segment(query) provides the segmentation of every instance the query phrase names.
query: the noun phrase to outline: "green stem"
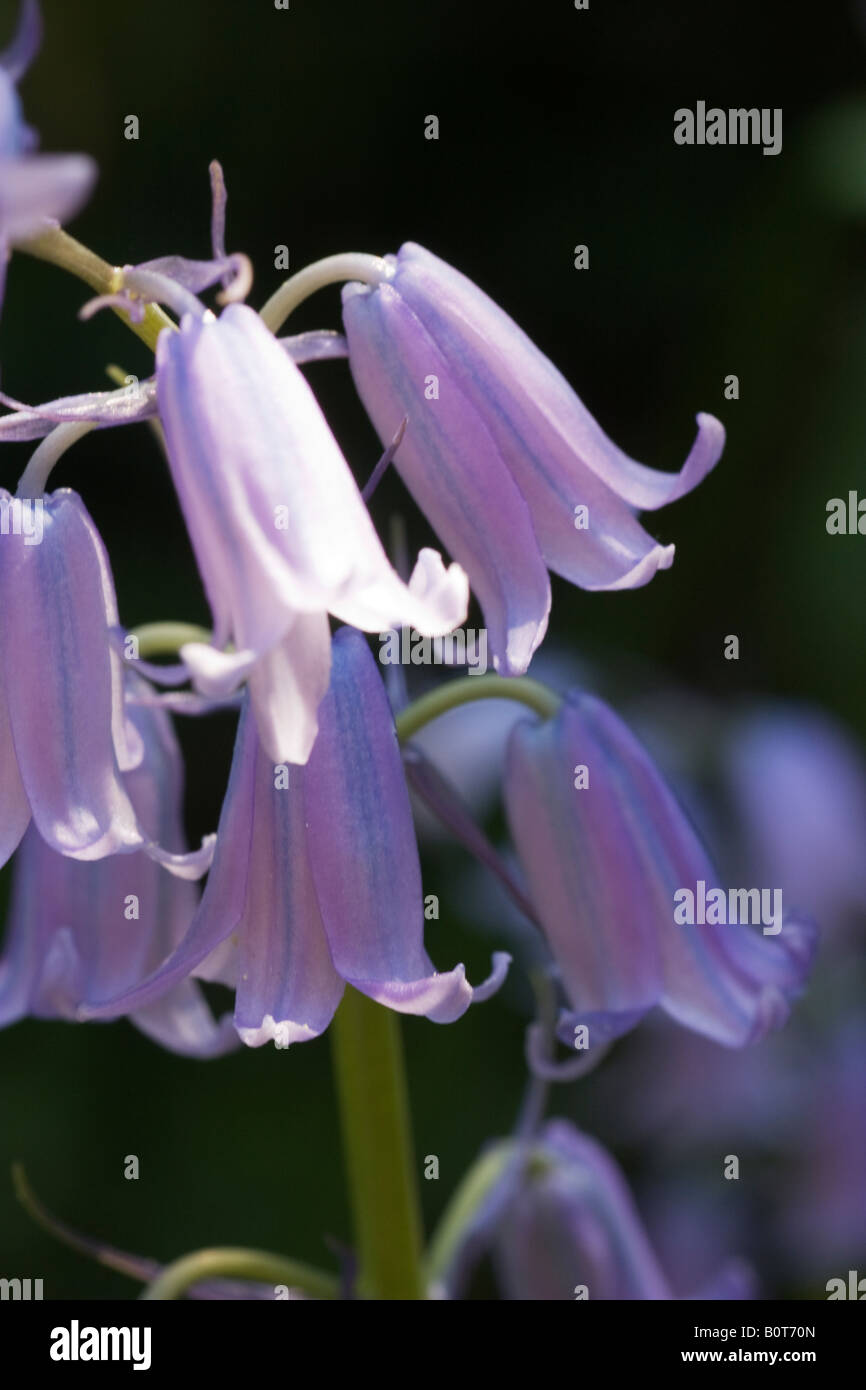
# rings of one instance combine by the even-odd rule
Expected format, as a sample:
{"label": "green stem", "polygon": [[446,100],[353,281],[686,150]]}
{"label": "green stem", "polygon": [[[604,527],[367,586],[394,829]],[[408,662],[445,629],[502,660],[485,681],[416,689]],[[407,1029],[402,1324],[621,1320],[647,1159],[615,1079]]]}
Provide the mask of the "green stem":
{"label": "green stem", "polygon": [[315,1299],[332,1300],[339,1296],[338,1282],[330,1276],[299,1262],[266,1252],[242,1248],[225,1247],[200,1250],[182,1257],[164,1268],[139,1297],[144,1300],[171,1300],[179,1298],[194,1284],[204,1280],[233,1278],[300,1289]]}
{"label": "green stem", "polygon": [[210,643],[213,634],[208,629],[188,623],[166,621],[141,625],[128,633],[138,641],[138,656],[142,659],[148,659],[154,656],[177,655],[184,644],[193,642]]}
{"label": "green stem", "polygon": [[54,1238],[83,1255],[130,1278],[144,1282],[153,1277],[152,1261],[120,1251],[74,1229],[54,1216],[38,1198],[30,1184],[22,1164],[13,1162],[11,1171],[15,1195],[34,1222]]}
{"label": "green stem", "polygon": [[[111,265],[58,227],[52,227],[35,236],[16,241],[15,249],[58,266],[81,279],[99,294],[116,293],[121,286],[120,269]],[[160,332],[166,327],[174,329],[175,325],[159,306],[149,303],[140,322],[133,321],[127,312],[118,307],[113,310],[131,330],[153,350]]]}
{"label": "green stem", "polygon": [[332,1276],[295,1261],[264,1252],[234,1248],[205,1250],[188,1255],[157,1272],[154,1261],[118,1250],[73,1229],[50,1213],[32,1189],[22,1165],[15,1162],[12,1166],[13,1185],[18,1199],[35,1222],[52,1236],[84,1255],[126,1276],[149,1285],[141,1297],[152,1299],[174,1299],[202,1278],[240,1278],[301,1289],[317,1299],[336,1299],[339,1295],[339,1284]]}
{"label": "green stem", "polygon": [[[413,702],[396,716],[396,728],[401,744],[409,741],[422,727],[454,708],[480,699],[510,699],[524,704],[544,719],[554,718],[560,706],[560,697],[543,684],[529,677],[506,677],[491,674],[482,676],[467,676],[449,681]],[[213,636],[207,629],[180,622],[165,621],[142,625],[132,630],[130,634],[139,640],[139,657],[177,654],[181,646],[188,642],[209,642]]]}
{"label": "green stem", "polygon": [[417,1300],[426,1297],[422,1269],[422,1225],[399,1021],[396,1014],[348,986],[331,1028],[337,1090],[359,1261],[359,1290],[365,1297],[386,1300]]}
{"label": "green stem", "polygon": [[376,284],[388,278],[391,274],[387,261],[365,253],[343,253],[327,257],[302,269],[283,283],[261,308],[260,317],[267,327],[276,334],[295,307],[319,289],[331,284],[352,281]]}
{"label": "green stem", "polygon": [[448,682],[416,700],[400,713],[395,720],[400,742],[406,742],[423,726],[453,708],[479,699],[498,698],[516,700],[528,706],[544,719],[552,718],[559,708],[560,700],[548,687],[528,677],[503,677],[492,675],[470,676]]}
{"label": "green stem", "polygon": [[501,1140],[483,1153],[465,1174],[442,1216],[429,1246],[425,1262],[426,1273],[431,1287],[444,1278],[472,1220],[486,1198],[504,1174],[508,1163],[514,1160],[518,1150],[511,1140]]}
{"label": "green stem", "polygon": [[19,481],[17,492],[19,497],[36,498],[43,494],[47,489],[49,479],[55,465],[67,450],[79,439],[96,427],[92,421],[58,423],[41,441],[32,455]]}

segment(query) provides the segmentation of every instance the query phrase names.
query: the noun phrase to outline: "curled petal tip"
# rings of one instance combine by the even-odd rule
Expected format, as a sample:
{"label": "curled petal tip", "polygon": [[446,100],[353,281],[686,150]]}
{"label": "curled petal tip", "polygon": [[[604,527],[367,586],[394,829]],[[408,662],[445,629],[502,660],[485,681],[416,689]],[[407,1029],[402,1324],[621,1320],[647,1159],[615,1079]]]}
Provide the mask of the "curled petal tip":
{"label": "curled petal tip", "polygon": [[260,1027],[239,1027],[237,1031],[241,1041],[248,1047],[259,1047],[271,1042],[280,1050],[285,1049],[297,1042],[309,1041],[320,1035],[320,1031],[306,1024],[301,1024],[288,1020],[276,1021],[271,1014],[265,1014]]}
{"label": "curled petal tip", "polygon": [[585,587],[590,591],[598,592],[605,591],[617,591],[642,587],[649,583],[658,571],[669,569],[673,564],[675,553],[675,544],[664,545],[656,545],[629,570],[612,582],[602,583],[587,583]]}
{"label": "curled petal tip", "polygon": [[170,852],[153,843],[145,844],[144,849],[148,856],[161,865],[177,878],[193,881],[200,879],[210,869],[214,855],[217,836],[213,833],[203,837],[200,850],[178,853]]}
{"label": "curled petal tip", "polygon": [[179,652],[182,661],[188,669],[198,692],[213,699],[221,699],[233,693],[247,676],[255,660],[255,652],[247,651],[226,653],[207,643],[194,642],[183,644]]}
{"label": "curled petal tip", "polygon": [[453,562],[446,568],[439,553],[431,548],[423,548],[419,553],[417,561],[409,581],[409,590],[415,598],[422,601],[429,614],[427,625],[431,627],[430,636],[442,635],[450,631],[465,619],[468,610],[469,594],[469,582],[466,573],[458,563]]}
{"label": "curled petal tip", "polygon": [[349,979],[348,983],[377,1002],[401,1013],[427,1016],[432,1022],[445,1023],[453,1022],[464,1014],[472,1001],[473,990],[466,979],[464,966],[460,964],[450,971],[432,974],[426,977],[406,981]]}

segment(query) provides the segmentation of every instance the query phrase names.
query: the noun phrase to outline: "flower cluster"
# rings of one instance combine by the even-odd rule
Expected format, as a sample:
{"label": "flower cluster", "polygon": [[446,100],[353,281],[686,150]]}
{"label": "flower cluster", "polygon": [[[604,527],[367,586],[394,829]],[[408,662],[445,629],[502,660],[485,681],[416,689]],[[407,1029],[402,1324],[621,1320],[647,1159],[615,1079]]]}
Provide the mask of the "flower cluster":
{"label": "flower cluster", "polygon": [[[489,980],[472,988],[461,965],[438,971],[425,951],[423,888],[408,785],[411,780],[464,844],[514,888],[546,944],[555,972],[560,1042],[598,1053],[658,1005],[685,1027],[727,1046],[743,1046],[784,1021],[809,969],[814,933],[791,916],[771,938],[741,922],[678,923],[673,906],[678,887],[720,883],[708,854],[654,761],[611,707],[575,688],[561,698],[521,680],[549,626],[552,572],[588,591],[635,589],[672,565],[674,547],[657,542],[638,519],[697,487],[721,457],[725,431],[713,416],[699,414],[696,441],[678,474],[660,473],[626,456],[607,436],[560,373],[496,303],[456,270],[412,242],[385,258],[349,253],[307,268],[257,312],[247,303],[252,273],[246,257],[224,251],[225,187],[215,164],[212,258],[195,262],[173,254],[117,271],[84,313],[111,306],[139,324],[148,305],[166,308],[152,377],[139,386],[12,407],[0,421],[0,441],[40,440],[14,494],[0,490],[0,867],[14,857],[14,890],[0,970],[0,1024],[31,1015],[79,1020],[128,1018],[166,1048],[210,1058],[237,1044],[290,1046],[327,1030],[347,985],[391,1009],[447,1024],[500,987],[510,956],[497,950]],[[174,486],[212,615],[212,631],[178,642],[173,667],[148,663],[139,635],[121,626],[108,554],[83,500],[71,490],[48,491],[49,474],[62,452],[92,429],[122,428],[158,420]],[[515,1296],[566,1297],[588,1267],[603,1297],[670,1296],[619,1176],[593,1142],[552,1126],[508,1173],[495,1243]],[[504,799],[519,867],[516,874],[498,858],[460,801],[408,741],[424,712],[392,703],[365,635],[405,627],[435,639],[465,622],[471,594],[481,607],[496,675],[491,693],[530,705],[511,731],[502,767]],[[86,197],[94,172],[87,158],[34,156],[14,85],[38,46],[38,13],[27,0],[18,34],[0,60],[0,256],[54,230]],[[371,483],[392,463],[451,560],[426,547],[403,575],[388,558],[360,487],[301,368],[306,361],[347,358],[354,385],[386,451]],[[181,814],[184,772],[171,717],[230,707],[240,710],[233,764],[217,831],[192,851],[184,842]],[[343,280],[343,331],[277,337],[289,309],[321,284]],[[235,990],[234,1017],[214,1019],[198,981],[219,981]],[[537,1224],[553,1233],[544,1261],[534,1264]],[[441,683],[442,708],[463,698],[459,679]],[[556,1068],[535,1048],[536,1070]],[[220,285],[214,310],[201,296]]]}

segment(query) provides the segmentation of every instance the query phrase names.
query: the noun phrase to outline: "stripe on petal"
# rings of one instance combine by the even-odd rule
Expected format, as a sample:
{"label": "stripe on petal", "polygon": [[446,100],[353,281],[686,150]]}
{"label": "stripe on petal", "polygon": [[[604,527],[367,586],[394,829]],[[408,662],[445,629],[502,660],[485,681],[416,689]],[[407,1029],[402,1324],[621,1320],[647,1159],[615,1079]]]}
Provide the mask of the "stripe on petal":
{"label": "stripe on petal", "polygon": [[682,469],[677,474],[661,473],[631,459],[611,441],[560,372],[510,317],[468,278],[417,244],[407,242],[398,254],[393,282],[417,312],[421,312],[444,352],[462,359],[468,391],[477,400],[490,399],[491,428],[505,451],[520,488],[529,496],[533,473],[542,474],[544,456],[578,487],[583,472],[590,472],[624,503],[639,510],[656,509],[678,499],[697,486],[718,461],[724,446],[726,432],[718,420],[708,414],[698,414],[698,434]]}
{"label": "stripe on petal", "polygon": [[[402,418],[409,417],[405,433],[393,463],[450,553],[460,562],[483,609],[496,667],[506,673],[522,673],[545,633],[550,606],[550,587],[527,505],[502,459],[483,416],[467,396],[461,366],[441,350],[421,319],[389,283],[371,289],[352,284],[343,293],[343,316],[350,349],[350,365],[357,390],[384,445],[390,442]],[[436,377],[438,395],[430,399],[425,393],[425,382]]]}
{"label": "stripe on petal", "polygon": [[8,861],[20,842],[30,820],[30,808],[20,776],[9,721],[1,669],[0,672],[0,868]]}
{"label": "stripe on petal", "polygon": [[165,961],[137,985],[97,1006],[85,1006],[80,1012],[81,1018],[114,1017],[146,1008],[169,987],[191,973],[225,941],[239,924],[244,908],[253,821],[254,778],[257,741],[254,722],[247,701],[241,714],[228,787],[220,818],[214,860],[201,902],[186,933]]}
{"label": "stripe on petal", "polygon": [[[562,972],[574,1012],[565,1019],[566,1028],[597,1015],[605,1036],[614,1038],[629,1022],[627,1012],[639,1014],[658,1002],[684,1025],[730,1046],[742,1045],[785,1020],[789,999],[799,991],[810,966],[813,938],[810,926],[787,921],[776,938],[742,924],[680,925],[674,921],[674,892],[704,881],[709,889],[719,880],[695,832],[649,756],[618,717],[599,700],[571,694],[548,724],[519,724],[511,735],[506,778],[507,812],[539,914]],[[580,764],[588,767],[589,785],[575,790],[572,774]]]}
{"label": "stripe on petal", "polygon": [[67,489],[43,499],[43,533],[40,543],[27,544],[35,538],[11,533],[0,537],[0,591],[2,662],[10,722],[21,777],[38,830],[56,851],[92,860],[117,852],[127,852],[143,844],[134,811],[120,776],[113,735],[122,738],[124,712],[118,672],[119,661],[109,636],[117,621],[113,595],[106,587],[107,563],[101,541],[78,496]]}
{"label": "stripe on petal", "polygon": [[423,900],[420,867],[409,801],[393,720],[377,665],[363,637],[351,629],[340,629],[333,641],[331,687],[320,708],[320,733],[304,776],[308,807],[310,860],[330,951],[337,971],[365,992],[403,1010],[458,1017],[472,1000],[462,967],[438,976],[423,947]]}
{"label": "stripe on petal", "polygon": [[250,850],[249,885],[244,914],[238,930],[237,994],[235,1020],[243,1041],[253,1047],[273,1039],[279,1047],[317,1036],[329,1025],[343,992],[343,983],[332,964],[309,860],[305,770],[291,767],[287,785],[261,747],[256,758],[255,814]]}

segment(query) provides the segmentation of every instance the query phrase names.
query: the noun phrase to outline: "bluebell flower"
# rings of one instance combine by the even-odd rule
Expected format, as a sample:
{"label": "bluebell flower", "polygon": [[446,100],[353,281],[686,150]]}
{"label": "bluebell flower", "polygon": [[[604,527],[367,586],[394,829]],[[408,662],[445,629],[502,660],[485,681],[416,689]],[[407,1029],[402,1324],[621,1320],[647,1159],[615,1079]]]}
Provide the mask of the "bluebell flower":
{"label": "bluebell flower", "polygon": [[[32,825],[25,835],[14,861],[12,898],[3,955],[0,959],[0,1027],[27,1016],[76,1020],[83,1005],[96,1005],[139,983],[166,958],[186,933],[198,905],[197,885],[169,873],[143,850],[83,863],[55,852]],[[152,706],[131,704],[130,719],[141,742],[141,762],[122,776],[123,788],[142,833],[157,843],[171,845],[179,857],[184,854],[182,819],[183,764],[168,715]],[[216,1023],[197,983],[185,979],[170,986],[130,1018],[149,1037],[174,1051],[197,1056],[215,1056],[238,1044],[230,1017]],[[130,674],[126,677],[134,692],[143,692],[146,684]]]}
{"label": "bluebell flower", "polygon": [[274,761],[305,762],[316,734],[316,710],[328,684],[330,649],[328,613],[359,628],[377,632],[403,623],[431,636],[447,633],[466,617],[468,583],[457,565],[445,570],[437,553],[425,550],[407,587],[389,564],[351,472],[304,377],[250,308],[231,304],[215,322],[184,318],[179,334],[161,334],[157,355],[158,402],[173,476],[217,626],[212,646],[189,645],[181,653],[204,693],[221,695],[247,677],[261,740]]}
{"label": "bluebell flower", "polygon": [[453,1022],[475,1000],[488,997],[503,979],[509,957],[495,956],[493,977],[473,992],[461,964],[448,972],[436,972],[423,946],[424,906],[417,846],[393,720],[379,671],[362,635],[345,627],[334,637],[330,687],[319,711],[319,733],[306,766],[275,765],[261,745],[248,699],[241,717],[230,780],[218,831],[216,854],[199,911],[175,953],[149,979],[103,1007],[84,1009],[84,1017],[108,1017],[142,1008],[172,983],[194,973],[236,988],[235,1023],[243,1042],[255,1047],[272,1039],[279,1048],[317,1036],[329,1025],[347,983],[400,1013],[422,1014],[438,1022]]}
{"label": "bluebell flower", "polygon": [[[503,1298],[521,1301],[672,1300],[676,1296],[651,1244],[629,1188],[619,1168],[602,1146],[563,1120],[551,1120],[535,1137],[504,1147],[501,1172],[471,1216],[439,1276],[443,1295],[455,1297],[463,1290],[472,1267],[483,1253],[490,1255]],[[741,1299],[753,1296],[752,1274],[741,1261],[729,1261],[708,1285],[692,1293],[695,1298]]]}
{"label": "bluebell flower", "polygon": [[117,604],[108,558],[95,524],[77,494],[67,488],[36,498],[12,497],[0,488],[0,846],[0,866],[14,851],[31,819],[46,844],[59,853],[86,861],[142,849],[182,876],[200,877],[208,866],[213,846],[209,841],[189,856],[163,849],[141,827],[122,775],[141,763],[144,745],[127,714],[123,685],[123,662],[113,640],[118,628]]}
{"label": "bluebell flower", "polygon": [[675,914],[680,891],[717,890],[720,881],[703,845],[654,763],[622,721],[598,699],[572,692],[549,722],[523,721],[511,733],[506,763],[505,798],[509,823],[534,906],[558,966],[571,1007],[560,1022],[559,1037],[573,1047],[578,1027],[587,1026],[590,1045],[622,1034],[657,1005],[683,1025],[730,1047],[752,1042],[787,1019],[791,1000],[803,989],[815,950],[813,923],[787,914],[771,935],[742,921],[681,923]]}
{"label": "bluebell flower", "polygon": [[551,599],[546,568],[587,589],[620,589],[641,586],[673,561],[674,547],[657,544],[638,522],[635,512],[659,508],[691,491],[716,464],[724,444],[724,427],[711,415],[699,414],[697,438],[679,474],[659,473],[627,457],[606,435],[556,368],[498,306],[467,278],[420,246],[407,242],[396,256],[384,257],[385,275],[378,283],[345,286],[343,315],[354,382],[380,437],[388,442],[405,416],[409,425],[393,462],[450,553],[464,567],[484,612],[496,667],[505,674],[523,672],[545,632]]}

